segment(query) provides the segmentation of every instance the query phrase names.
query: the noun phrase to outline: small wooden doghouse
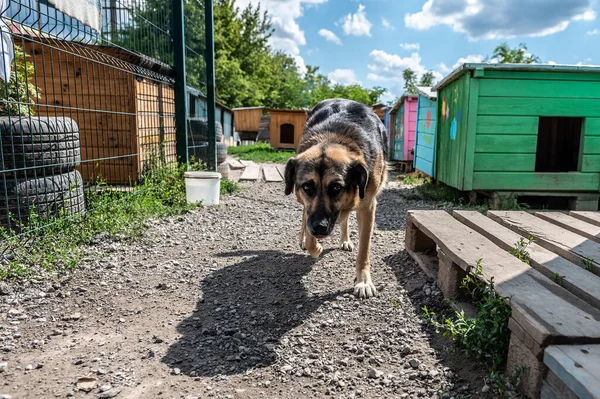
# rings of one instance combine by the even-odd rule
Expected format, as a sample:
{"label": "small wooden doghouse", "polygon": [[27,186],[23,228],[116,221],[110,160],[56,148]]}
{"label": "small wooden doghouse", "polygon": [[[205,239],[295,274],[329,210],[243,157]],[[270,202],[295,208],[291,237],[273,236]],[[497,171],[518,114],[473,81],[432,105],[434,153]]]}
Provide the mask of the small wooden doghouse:
{"label": "small wooden doghouse", "polygon": [[87,184],[95,184],[100,181],[114,185],[129,185],[139,180],[147,163],[159,161],[176,162],[175,93],[173,83],[144,77],[134,72],[134,65],[155,69],[161,73],[170,73],[170,67],[150,58],[113,47],[89,45],[60,40],[47,41],[39,36],[34,40],[24,40],[24,48],[35,66],[35,79],[42,92],[36,110],[40,116],[68,116],[79,126],[82,162],[78,168]]}
{"label": "small wooden doghouse", "polygon": [[260,124],[263,113],[264,107],[260,106],[261,107],[251,107],[237,108],[233,109],[235,124],[235,131],[238,132],[240,140],[245,141],[256,141],[260,128]]}
{"label": "small wooden doghouse", "polygon": [[384,104],[382,104],[380,103],[373,106],[372,107],[373,112],[377,115],[382,122],[384,121],[385,113],[385,109],[388,107]]}
{"label": "small wooden doghouse", "polygon": [[392,135],[391,144],[391,160],[407,162],[413,160],[416,128],[417,95],[408,94],[404,94],[392,108],[390,113],[391,117]]}
{"label": "small wooden doghouse", "polygon": [[304,110],[274,109],[270,109],[270,139],[271,147],[278,149],[297,149],[300,139],[302,136],[307,117],[307,112]]}
{"label": "small wooden doghouse", "polygon": [[438,180],[460,190],[571,192],[600,192],[600,67],[547,65],[483,64],[463,64],[440,82],[434,89],[438,92],[436,174]]}
{"label": "small wooden doghouse", "polygon": [[431,90],[431,87],[417,87],[418,98],[417,107],[417,115],[416,136],[414,160],[414,168],[432,177],[435,177],[435,151],[437,104],[437,94]]}

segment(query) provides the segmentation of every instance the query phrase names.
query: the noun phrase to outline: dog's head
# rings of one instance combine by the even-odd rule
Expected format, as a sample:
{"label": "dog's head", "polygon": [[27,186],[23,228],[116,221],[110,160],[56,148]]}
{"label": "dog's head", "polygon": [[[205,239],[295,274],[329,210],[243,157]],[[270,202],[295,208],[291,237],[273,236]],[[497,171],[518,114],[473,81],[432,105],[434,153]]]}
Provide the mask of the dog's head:
{"label": "dog's head", "polygon": [[295,190],[297,198],[304,206],[307,213],[307,228],[309,233],[318,238],[328,236],[332,232],[341,210],[350,209],[358,204],[359,199],[364,198],[369,176],[363,157],[349,151],[346,147],[336,144],[321,144],[311,148],[288,160],[285,171],[285,194],[288,195]]}

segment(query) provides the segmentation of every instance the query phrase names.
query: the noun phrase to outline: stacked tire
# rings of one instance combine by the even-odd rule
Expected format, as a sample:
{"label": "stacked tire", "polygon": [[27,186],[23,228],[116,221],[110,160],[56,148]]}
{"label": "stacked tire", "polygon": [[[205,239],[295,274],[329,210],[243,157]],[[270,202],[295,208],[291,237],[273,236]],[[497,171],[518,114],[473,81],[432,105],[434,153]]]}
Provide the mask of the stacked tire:
{"label": "stacked tire", "polygon": [[[208,147],[209,141],[208,122],[206,118],[188,118],[188,157],[198,162],[206,163],[208,159]],[[225,163],[227,155],[227,148],[226,144],[221,142],[223,138],[223,128],[220,122],[215,122],[215,133],[217,160],[217,171],[221,173],[223,178],[228,178],[229,174],[229,165]]]}
{"label": "stacked tire", "polygon": [[81,163],[81,151],[78,125],[71,118],[57,117],[0,117],[0,145],[2,151],[0,155],[1,168],[0,177],[0,225],[15,229],[33,214],[42,219],[79,214],[85,212],[85,202],[82,175],[74,169]]}

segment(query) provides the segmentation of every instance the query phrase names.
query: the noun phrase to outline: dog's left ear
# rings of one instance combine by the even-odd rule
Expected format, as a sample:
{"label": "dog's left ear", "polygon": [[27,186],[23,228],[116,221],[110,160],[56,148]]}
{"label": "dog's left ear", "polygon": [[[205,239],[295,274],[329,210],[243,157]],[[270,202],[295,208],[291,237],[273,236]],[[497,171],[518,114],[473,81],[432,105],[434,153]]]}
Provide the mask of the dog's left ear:
{"label": "dog's left ear", "polygon": [[365,195],[365,191],[368,183],[368,172],[364,164],[358,161],[356,161],[351,165],[349,170],[348,175],[352,184],[358,185],[359,191],[359,195],[360,199],[363,199]]}
{"label": "dog's left ear", "polygon": [[297,159],[293,157],[288,160],[286,166],[284,175],[285,183],[285,195],[291,194],[293,190],[295,182],[295,175]]}

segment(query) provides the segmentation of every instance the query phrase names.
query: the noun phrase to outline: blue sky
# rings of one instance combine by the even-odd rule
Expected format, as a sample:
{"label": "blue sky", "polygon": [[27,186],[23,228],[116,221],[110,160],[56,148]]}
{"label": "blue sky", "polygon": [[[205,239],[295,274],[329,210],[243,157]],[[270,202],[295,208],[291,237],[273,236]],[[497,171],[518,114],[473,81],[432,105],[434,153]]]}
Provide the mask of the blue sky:
{"label": "blue sky", "polygon": [[299,65],[318,65],[321,71],[334,81],[345,84],[358,82],[367,87],[382,86],[390,91],[382,100],[388,100],[402,93],[402,71],[408,67],[421,74],[431,69],[439,79],[463,61],[476,62],[491,54],[495,45],[505,41],[514,47],[522,42],[545,63],[574,64],[600,64],[600,41],[599,0],[332,0],[235,0],[239,6],[260,3],[271,16],[275,30],[271,43],[274,48],[282,50],[295,57]]}

